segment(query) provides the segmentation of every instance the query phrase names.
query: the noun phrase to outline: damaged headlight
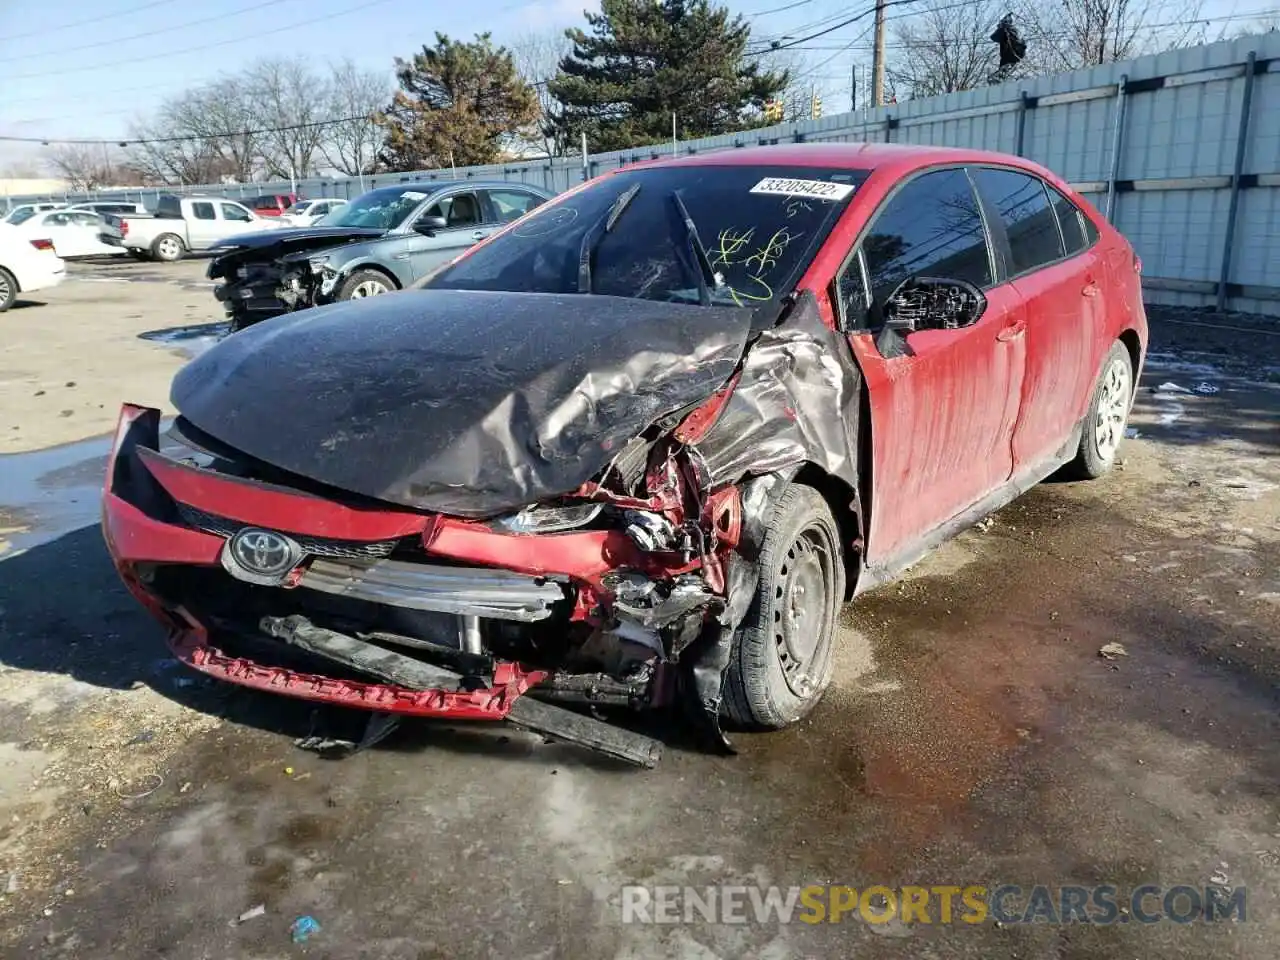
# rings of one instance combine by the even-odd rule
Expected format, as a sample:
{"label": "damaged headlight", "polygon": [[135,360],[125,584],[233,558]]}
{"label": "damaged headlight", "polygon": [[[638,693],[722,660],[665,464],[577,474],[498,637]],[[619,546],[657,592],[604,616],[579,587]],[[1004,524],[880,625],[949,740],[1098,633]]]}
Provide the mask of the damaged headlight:
{"label": "damaged headlight", "polygon": [[312,272],[318,274],[323,273],[330,269],[329,264],[329,256],[325,255],[308,259],[308,263]]}
{"label": "damaged headlight", "polygon": [[553,507],[532,505],[515,514],[499,518],[495,522],[499,527],[509,532],[520,534],[551,533],[574,529],[584,526],[596,518],[603,509],[603,504],[591,503],[587,504]]}

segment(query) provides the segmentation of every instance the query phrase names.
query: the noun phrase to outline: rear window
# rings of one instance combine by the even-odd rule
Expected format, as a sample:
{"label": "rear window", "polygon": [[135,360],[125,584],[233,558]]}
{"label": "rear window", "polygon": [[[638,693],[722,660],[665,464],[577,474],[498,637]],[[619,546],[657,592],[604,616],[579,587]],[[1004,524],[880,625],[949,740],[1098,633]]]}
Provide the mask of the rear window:
{"label": "rear window", "polygon": [[[771,302],[790,292],[867,172],[816,167],[695,165],[639,168],[606,177],[575,194],[542,205],[514,229],[499,236],[434,277],[427,285],[434,288],[559,293],[583,292],[640,299],[698,303],[701,271],[692,251],[676,196],[683,202],[719,282],[711,292],[714,304],[749,306]],[[586,277],[580,268],[584,255],[589,266]]]}
{"label": "rear window", "polygon": [[976,183],[987,202],[997,209],[1005,229],[1011,253],[1010,274],[1015,276],[1063,258],[1064,252],[1056,216],[1050,206],[1044,183],[1036,177],[1014,171],[989,168],[978,168],[973,171]]}
{"label": "rear window", "polygon": [[1072,255],[1085,249],[1089,244],[1086,238],[1083,222],[1084,216],[1069,199],[1052,186],[1048,186],[1049,191],[1062,233],[1067,255]]}

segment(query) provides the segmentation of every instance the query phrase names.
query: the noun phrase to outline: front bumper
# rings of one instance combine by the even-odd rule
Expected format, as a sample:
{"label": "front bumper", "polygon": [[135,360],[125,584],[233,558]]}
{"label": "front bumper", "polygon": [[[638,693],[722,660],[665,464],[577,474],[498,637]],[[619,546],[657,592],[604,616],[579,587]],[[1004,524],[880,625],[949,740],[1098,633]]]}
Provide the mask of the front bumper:
{"label": "front bumper", "polygon": [[[313,672],[223,650],[234,638],[225,625],[201,616],[191,605],[160,588],[167,571],[182,570],[249,589],[266,590],[271,597],[326,596],[345,601],[378,603],[447,615],[487,617],[527,623],[549,617],[553,608],[573,605],[571,581],[595,579],[622,560],[641,561],[626,535],[605,530],[545,537],[522,537],[495,532],[481,524],[393,509],[356,508],[296,490],[227,475],[168,458],[159,452],[159,410],[125,405],[108,461],[101,520],[108,551],[127,588],[168,629],[168,642],[176,657],[203,673],[247,687],[337,705],[403,714],[475,720],[506,719],[516,699],[548,675],[545,671],[495,659],[485,683],[422,689]],[[281,531],[302,544],[309,557],[277,588],[251,588],[222,571],[230,535],[246,526]],[[423,563],[388,559],[381,544],[407,542],[423,545]],[[259,648],[274,649],[271,639],[260,633],[253,639]]]}

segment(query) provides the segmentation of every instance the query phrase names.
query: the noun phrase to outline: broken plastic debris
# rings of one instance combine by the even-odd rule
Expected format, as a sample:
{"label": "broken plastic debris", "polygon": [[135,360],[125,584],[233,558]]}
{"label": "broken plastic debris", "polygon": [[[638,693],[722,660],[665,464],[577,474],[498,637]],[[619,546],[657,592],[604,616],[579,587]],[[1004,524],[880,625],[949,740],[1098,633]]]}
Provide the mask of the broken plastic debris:
{"label": "broken plastic debris", "polygon": [[1209,883],[1218,886],[1225,886],[1229,884],[1229,877],[1226,871],[1228,866],[1226,863],[1221,863],[1218,869],[1214,871],[1209,879]]}
{"label": "broken plastic debris", "polygon": [[1127,657],[1128,655],[1126,648],[1118,642],[1111,642],[1102,646],[1099,651],[1099,655],[1105,659],[1110,660],[1114,660],[1120,657]]}
{"label": "broken plastic debris", "polygon": [[989,516],[978,521],[975,525],[977,529],[983,532],[989,531],[994,525],[994,519]]}
{"label": "broken plastic debris", "polygon": [[258,917],[265,915],[265,904],[258,904],[239,915],[236,919],[231,922],[231,926],[236,926]]}
{"label": "broken plastic debris", "polygon": [[291,927],[291,938],[294,943],[301,943],[320,930],[320,925],[312,916],[307,915],[296,918]]}
{"label": "broken plastic debris", "polygon": [[1205,382],[1200,382],[1195,388],[1195,392],[1200,394],[1209,395],[1216,394],[1219,390],[1218,386]]}
{"label": "broken plastic debris", "polygon": [[1165,392],[1190,393],[1190,391],[1186,388],[1172,382],[1167,382],[1160,385],[1156,388],[1156,393]]}
{"label": "broken plastic debris", "polygon": [[293,744],[301,749],[323,754],[354,752],[357,746],[353,741],[317,736],[310,736],[296,739]]}

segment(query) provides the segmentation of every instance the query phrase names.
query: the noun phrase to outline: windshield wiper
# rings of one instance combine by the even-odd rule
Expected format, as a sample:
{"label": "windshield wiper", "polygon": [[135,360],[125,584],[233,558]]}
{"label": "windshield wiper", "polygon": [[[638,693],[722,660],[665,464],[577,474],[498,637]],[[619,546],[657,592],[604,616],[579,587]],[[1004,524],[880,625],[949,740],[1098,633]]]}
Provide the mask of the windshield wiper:
{"label": "windshield wiper", "polygon": [[637,182],[619,195],[611,205],[603,217],[584,234],[579,251],[578,293],[588,294],[592,292],[592,271],[591,262],[600,243],[613,230],[620,218],[640,190],[641,185]]}
{"label": "windshield wiper", "polygon": [[670,195],[680,214],[684,225],[686,240],[698,264],[699,301],[701,305],[708,306],[712,305],[711,291],[713,287],[717,289],[722,286],[721,278],[714,272],[708,253],[699,236],[695,225],[678,191],[673,191]]}

